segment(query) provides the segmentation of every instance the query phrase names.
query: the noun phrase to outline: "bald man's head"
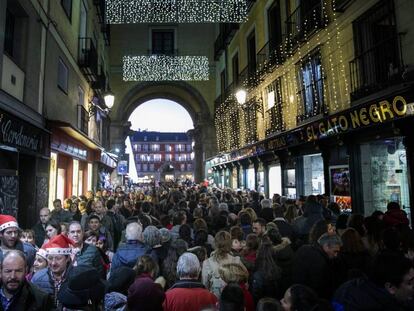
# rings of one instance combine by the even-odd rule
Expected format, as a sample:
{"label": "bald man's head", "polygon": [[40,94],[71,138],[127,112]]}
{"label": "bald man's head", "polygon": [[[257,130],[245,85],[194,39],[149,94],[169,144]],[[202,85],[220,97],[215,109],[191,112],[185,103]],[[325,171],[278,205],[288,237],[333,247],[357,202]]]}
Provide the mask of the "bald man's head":
{"label": "bald man's head", "polygon": [[2,288],[5,294],[13,295],[18,292],[23,285],[25,280],[26,270],[26,260],[25,255],[20,251],[16,250],[12,250],[5,253],[2,262],[1,272]]}
{"label": "bald man's head", "polygon": [[50,212],[48,208],[42,208],[39,213],[40,221],[42,224],[46,224],[49,220],[50,218]]}

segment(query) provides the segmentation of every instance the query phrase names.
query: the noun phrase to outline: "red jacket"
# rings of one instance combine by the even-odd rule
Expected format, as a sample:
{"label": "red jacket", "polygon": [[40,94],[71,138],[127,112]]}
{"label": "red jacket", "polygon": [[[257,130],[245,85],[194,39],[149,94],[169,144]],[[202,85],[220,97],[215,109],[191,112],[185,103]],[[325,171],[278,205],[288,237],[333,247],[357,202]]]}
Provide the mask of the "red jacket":
{"label": "red jacket", "polygon": [[166,298],[163,305],[164,311],[198,311],[205,307],[210,306],[215,306],[217,302],[216,296],[208,291],[200,282],[191,280],[180,280],[169,289],[166,293]]}
{"label": "red jacket", "polygon": [[392,210],[388,210],[385,214],[383,219],[385,224],[390,227],[392,226],[403,225],[409,225],[409,220],[408,220],[406,212],[400,209],[394,209]]}

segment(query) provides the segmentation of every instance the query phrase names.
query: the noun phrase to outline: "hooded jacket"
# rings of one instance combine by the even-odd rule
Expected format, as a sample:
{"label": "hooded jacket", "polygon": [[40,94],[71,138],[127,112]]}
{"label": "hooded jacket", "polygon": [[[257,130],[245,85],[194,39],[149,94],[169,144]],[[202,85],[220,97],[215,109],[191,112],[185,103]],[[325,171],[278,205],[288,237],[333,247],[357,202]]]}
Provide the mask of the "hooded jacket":
{"label": "hooded jacket", "polygon": [[121,244],[116,252],[113,257],[111,267],[111,272],[122,266],[126,266],[132,268],[133,268],[138,258],[146,254],[151,254],[151,249],[141,242],[137,240],[128,240],[125,244]]}

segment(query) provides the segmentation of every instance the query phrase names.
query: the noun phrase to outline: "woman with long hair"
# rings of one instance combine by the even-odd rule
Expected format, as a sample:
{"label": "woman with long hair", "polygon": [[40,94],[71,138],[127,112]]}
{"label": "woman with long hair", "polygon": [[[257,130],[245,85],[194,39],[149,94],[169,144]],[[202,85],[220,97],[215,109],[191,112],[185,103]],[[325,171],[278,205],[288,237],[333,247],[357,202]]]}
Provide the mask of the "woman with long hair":
{"label": "woman with long hair", "polygon": [[255,265],[255,270],[253,274],[252,281],[252,286],[251,291],[254,299],[256,303],[263,297],[269,297],[276,298],[281,295],[280,291],[281,269],[277,265],[273,257],[273,245],[271,241],[267,239],[264,239],[261,244],[257,252],[257,257]]}
{"label": "woman with long hair", "polygon": [[216,295],[219,299],[222,288],[226,285],[220,276],[219,271],[219,267],[225,264],[230,263],[235,263],[242,264],[239,257],[235,257],[231,255],[232,239],[230,233],[226,231],[219,231],[215,237],[215,243],[216,249],[212,252],[210,257],[203,262],[202,273],[202,282],[206,288]]}
{"label": "woman with long hair", "polygon": [[167,256],[164,260],[162,264],[162,274],[166,280],[166,287],[169,288],[178,280],[176,272],[176,268],[178,260],[181,255],[187,251],[188,247],[187,243],[181,239],[177,239],[172,242],[168,250]]}

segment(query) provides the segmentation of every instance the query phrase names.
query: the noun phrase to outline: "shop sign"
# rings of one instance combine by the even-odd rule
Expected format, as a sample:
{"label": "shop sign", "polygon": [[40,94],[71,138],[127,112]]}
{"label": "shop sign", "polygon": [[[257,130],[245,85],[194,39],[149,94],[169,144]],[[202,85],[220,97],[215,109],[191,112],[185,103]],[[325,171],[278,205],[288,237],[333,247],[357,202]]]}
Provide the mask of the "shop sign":
{"label": "shop sign", "polygon": [[266,150],[276,150],[329,137],[378,124],[384,123],[406,117],[414,114],[414,103],[406,96],[399,95],[390,99],[381,101],[377,103],[370,103],[344,111],[308,125],[266,140]]}
{"label": "shop sign", "polygon": [[366,105],[331,116],[319,122],[313,123],[306,127],[306,137],[307,141],[312,141],[362,128],[377,124],[383,123],[408,116],[413,114],[413,105],[404,97],[399,95],[389,100],[384,100],[379,102]]}
{"label": "shop sign", "polygon": [[257,143],[259,144],[254,145],[244,148],[231,152],[230,156],[231,160],[236,160],[240,159],[259,155],[264,153],[265,151],[265,147],[264,143]]}
{"label": "shop sign", "polygon": [[48,136],[46,132],[21,120],[10,115],[5,112],[0,110],[0,143],[33,152],[44,154],[48,154],[47,147],[48,149]]}
{"label": "shop sign", "polygon": [[117,171],[118,175],[124,175],[128,174],[128,161],[122,160],[123,161],[119,161],[118,164]]}

